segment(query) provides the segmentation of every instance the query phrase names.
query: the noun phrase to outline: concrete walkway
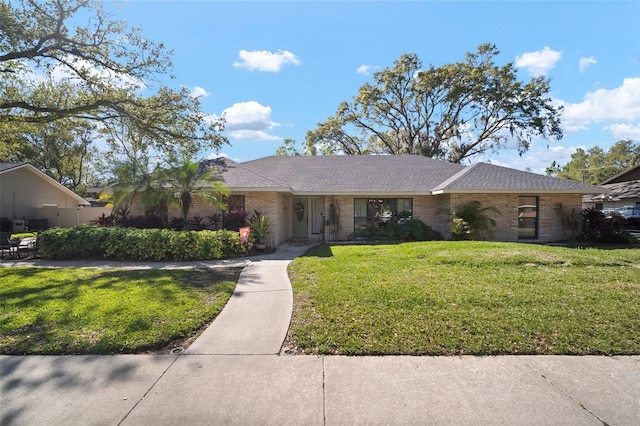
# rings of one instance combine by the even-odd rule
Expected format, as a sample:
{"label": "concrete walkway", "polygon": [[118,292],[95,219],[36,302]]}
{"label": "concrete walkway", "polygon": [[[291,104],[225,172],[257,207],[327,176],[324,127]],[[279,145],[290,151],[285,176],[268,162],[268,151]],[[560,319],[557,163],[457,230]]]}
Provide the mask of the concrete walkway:
{"label": "concrete walkway", "polygon": [[[236,291],[223,311],[207,330],[181,355],[55,356],[0,356],[0,425],[205,425],[228,424],[248,425],[279,424],[304,425],[397,424],[512,425],[542,424],[583,425],[638,425],[640,417],[640,356],[622,357],[510,356],[488,357],[400,357],[278,356],[289,323],[292,293],[286,270],[289,261],[307,248],[303,243],[280,246],[275,254],[251,259],[241,275]],[[218,267],[214,262],[205,267]]]}
{"label": "concrete walkway", "polygon": [[291,318],[293,303],[292,287],[287,273],[287,267],[291,260],[307,251],[313,245],[303,242],[301,243],[286,243],[280,246],[275,253],[255,258],[251,262],[241,273],[234,293],[223,310],[215,320],[191,345],[184,354],[247,355],[275,355],[279,353],[286,336]]}

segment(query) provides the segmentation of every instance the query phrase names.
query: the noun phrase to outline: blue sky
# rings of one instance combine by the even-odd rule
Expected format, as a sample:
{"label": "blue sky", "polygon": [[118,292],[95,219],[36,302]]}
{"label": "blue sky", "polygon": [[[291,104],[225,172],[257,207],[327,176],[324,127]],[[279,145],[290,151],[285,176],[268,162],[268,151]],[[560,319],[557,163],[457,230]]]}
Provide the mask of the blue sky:
{"label": "blue sky", "polygon": [[[328,2],[324,1],[135,1],[106,3],[115,16],[142,30],[144,35],[174,51],[174,80],[161,81],[174,87],[186,86],[201,96],[204,111],[213,116],[226,115],[227,123],[226,135],[231,142],[219,151],[235,160],[245,161],[273,154],[284,138],[293,138],[301,144],[307,131],[334,114],[340,101],[350,101],[362,84],[371,80],[371,73],[390,66],[404,53],[416,53],[425,65],[437,66],[464,60],[465,54],[485,42],[494,43],[501,52],[496,61],[499,65],[515,62],[520,80],[529,80],[534,74],[551,77],[551,96],[566,108],[563,118],[564,137],[560,142],[536,140],[528,153],[520,158],[514,148],[474,160],[541,172],[553,161],[565,164],[578,146],[587,149],[596,145],[606,149],[620,139],[640,139],[640,2],[597,1],[495,1]],[[206,157],[216,153],[202,152]]]}

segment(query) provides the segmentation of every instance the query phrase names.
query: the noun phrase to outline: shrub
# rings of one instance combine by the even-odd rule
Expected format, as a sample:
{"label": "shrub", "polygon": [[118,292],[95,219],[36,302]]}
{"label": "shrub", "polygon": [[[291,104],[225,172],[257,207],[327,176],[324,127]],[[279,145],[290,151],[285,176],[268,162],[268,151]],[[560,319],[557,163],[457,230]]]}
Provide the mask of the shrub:
{"label": "shrub", "polygon": [[175,230],[182,230],[184,227],[184,222],[182,218],[172,217],[169,224],[169,228]]}
{"label": "shrub", "polygon": [[212,230],[216,230],[220,229],[220,225],[222,224],[222,214],[218,212],[214,212],[211,216],[207,216],[207,224],[208,228]]}
{"label": "shrub", "polygon": [[44,257],[55,259],[73,259],[98,258],[102,257],[104,250],[103,246],[111,231],[119,228],[105,228],[84,226],[69,228],[54,228],[41,232],[38,237],[38,253]]}
{"label": "shrub", "polygon": [[224,214],[223,219],[223,228],[229,230],[235,231],[239,231],[239,228],[246,226],[246,222],[248,217],[248,213],[244,211],[233,212]]}
{"label": "shrub", "polygon": [[189,229],[194,230],[204,230],[206,226],[205,222],[204,221],[204,217],[199,216],[195,215],[189,222]]}
{"label": "shrub", "polygon": [[104,212],[102,215],[98,217],[94,220],[90,221],[90,224],[96,226],[102,227],[106,227],[115,226],[116,217],[113,213],[107,216]]}
{"label": "shrub", "polygon": [[582,210],[582,235],[585,240],[594,242],[609,243],[630,243],[632,240],[629,233],[623,229],[625,221],[624,217],[620,214],[614,213],[610,217],[606,217],[602,211],[592,207]]}
{"label": "shrub", "polygon": [[39,237],[39,252],[44,257],[52,259],[100,259],[156,261],[209,260],[246,253],[252,246],[252,239],[246,244],[240,244],[239,233],[227,230],[215,231],[175,231],[164,229],[141,229],[117,227],[97,227],[81,226],[72,228],[53,228],[41,233]]}
{"label": "shrub", "polygon": [[401,223],[388,223],[380,227],[366,227],[359,234],[367,240],[391,240],[414,241],[422,241],[443,240],[442,235],[427,225],[421,219],[413,218]]}

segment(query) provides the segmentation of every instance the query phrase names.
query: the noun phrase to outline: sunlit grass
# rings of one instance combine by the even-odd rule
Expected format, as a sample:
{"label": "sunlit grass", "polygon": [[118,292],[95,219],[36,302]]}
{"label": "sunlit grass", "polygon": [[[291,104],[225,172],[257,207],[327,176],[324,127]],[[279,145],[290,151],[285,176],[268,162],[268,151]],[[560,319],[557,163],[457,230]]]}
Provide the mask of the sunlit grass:
{"label": "sunlit grass", "polygon": [[239,271],[171,271],[149,270],[144,271],[79,269],[0,268],[0,354],[95,354],[132,353],[157,350],[177,339],[184,339],[194,335],[200,328],[217,316],[233,292]]}
{"label": "sunlit grass", "polygon": [[328,354],[418,354],[441,355],[464,354],[640,354],[640,249],[584,249],[490,242],[426,242],[389,245],[324,247],[292,262],[289,271],[294,289],[294,313],[289,335],[289,345],[297,352]]}

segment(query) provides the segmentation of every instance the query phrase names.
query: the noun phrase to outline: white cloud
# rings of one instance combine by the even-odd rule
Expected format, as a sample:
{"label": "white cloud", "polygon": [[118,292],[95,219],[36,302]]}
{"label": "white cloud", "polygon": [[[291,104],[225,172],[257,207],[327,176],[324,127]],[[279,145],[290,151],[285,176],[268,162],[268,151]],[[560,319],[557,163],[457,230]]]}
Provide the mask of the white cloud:
{"label": "white cloud", "polygon": [[379,66],[365,65],[363,64],[356,69],[356,73],[358,74],[365,75],[365,76],[370,74],[371,72],[376,70],[380,68]]}
{"label": "white cloud", "polygon": [[264,50],[260,51],[254,51],[240,50],[238,55],[241,60],[240,62],[234,62],[233,66],[251,71],[258,70],[258,71],[279,72],[283,65],[290,63],[294,65],[300,65],[301,63],[300,59],[294,54],[288,51],[278,50],[276,53]]}
{"label": "white cloud", "polygon": [[205,97],[210,95],[205,89],[199,86],[195,86],[190,93],[191,97],[196,98]]}
{"label": "white cloud", "polygon": [[225,128],[231,138],[242,140],[280,140],[281,138],[269,134],[266,132],[282,125],[271,120],[271,108],[263,105],[255,101],[236,103],[223,111],[222,115],[226,121]]}
{"label": "white cloud", "polygon": [[579,66],[580,72],[584,72],[588,66],[598,63],[597,62],[597,60],[592,56],[590,57],[581,57],[579,61]]}
{"label": "white cloud", "polygon": [[605,129],[611,132],[615,138],[619,140],[624,139],[640,140],[640,124],[635,125],[631,124],[613,124],[605,127]]}
{"label": "white cloud", "polygon": [[516,57],[515,66],[519,68],[526,68],[531,75],[538,76],[542,76],[546,75],[547,71],[555,67],[555,65],[560,59],[563,53],[550,49],[549,47],[545,46],[542,51],[528,52]]}
{"label": "white cloud", "polygon": [[567,163],[571,160],[571,156],[578,148],[587,149],[585,146],[577,146],[547,145],[546,141],[542,141],[533,143],[528,151],[521,156],[518,153],[516,149],[502,150],[495,154],[489,154],[478,159],[480,161],[488,162],[492,164],[522,170],[529,169],[531,172],[545,175],[546,168],[550,166],[554,160],[558,164],[563,165]]}
{"label": "white cloud", "polygon": [[229,134],[230,137],[236,140],[250,140],[271,141],[275,141],[282,140],[282,138],[274,135],[269,134],[263,131],[257,130],[237,130],[233,131],[230,131]]}
{"label": "white cloud", "polygon": [[624,79],[622,86],[612,89],[599,89],[593,92],[588,92],[581,103],[567,103],[560,101],[564,108],[562,119],[564,129],[568,131],[587,130],[590,124],[598,122],[632,122],[640,119],[640,77]]}

